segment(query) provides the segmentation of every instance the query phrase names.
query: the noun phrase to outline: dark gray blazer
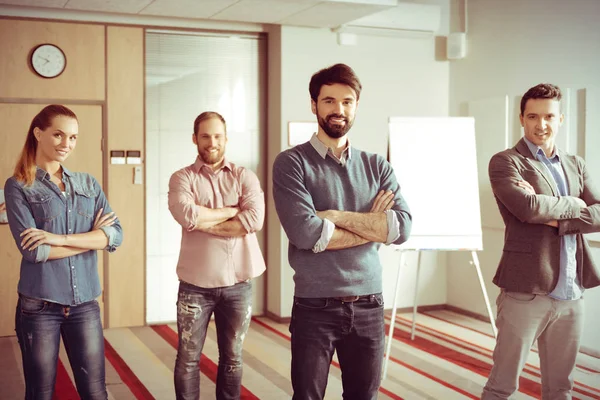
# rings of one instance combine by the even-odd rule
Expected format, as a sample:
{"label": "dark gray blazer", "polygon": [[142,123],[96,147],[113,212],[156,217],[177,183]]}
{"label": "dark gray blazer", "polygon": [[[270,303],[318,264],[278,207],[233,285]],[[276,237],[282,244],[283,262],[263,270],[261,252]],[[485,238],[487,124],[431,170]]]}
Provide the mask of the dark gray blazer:
{"label": "dark gray blazer", "polygon": [[[514,147],[498,153],[491,158],[489,165],[489,175],[493,192],[505,225],[505,242],[501,259],[493,281],[496,285],[509,291],[543,294],[551,292],[557,284],[560,264],[560,236],[567,234],[577,234],[577,264],[579,281],[585,289],[600,286],[600,269],[593,259],[587,242],[582,234],[600,231],[600,189],[592,183],[582,158],[557,150],[564,170],[569,190],[569,196],[560,196],[552,178],[546,167],[532,155],[525,141],[521,139]],[[531,195],[516,184],[521,180],[529,181],[537,194]],[[583,199],[588,206],[581,209],[575,199],[577,197]],[[558,219],[558,229],[544,223]]]}

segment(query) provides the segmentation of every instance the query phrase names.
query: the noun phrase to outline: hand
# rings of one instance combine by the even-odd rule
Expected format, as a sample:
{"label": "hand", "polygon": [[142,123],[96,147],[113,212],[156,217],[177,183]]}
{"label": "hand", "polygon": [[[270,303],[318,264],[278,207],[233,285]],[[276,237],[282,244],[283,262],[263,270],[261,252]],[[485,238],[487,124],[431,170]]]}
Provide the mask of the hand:
{"label": "hand", "polygon": [[549,226],[558,228],[558,221],[556,220],[552,220],[554,221],[550,221],[546,223],[545,224]]}
{"label": "hand", "polygon": [[535,195],[536,194],[535,190],[531,184],[528,182],[523,180],[517,182],[517,185],[522,188],[531,195]]}
{"label": "hand", "polygon": [[241,211],[238,205],[234,205],[236,206],[229,206],[229,208],[233,209],[233,214],[231,218],[233,218],[237,216]]}
{"label": "hand", "polygon": [[574,197],[577,204],[580,208],[586,208],[587,206],[587,205],[583,199],[576,197]]}
{"label": "hand", "polygon": [[25,230],[19,235],[22,237],[21,246],[24,250],[34,250],[42,244],[46,244],[56,246],[64,246],[66,242],[66,235],[59,235],[51,233],[35,228],[29,228]]}
{"label": "hand", "polygon": [[92,230],[97,230],[103,227],[113,225],[117,218],[114,212],[102,215],[103,209],[102,207],[97,214],[94,223]]}
{"label": "hand", "polygon": [[6,203],[0,203],[0,213],[5,212],[6,210]]}
{"label": "hand", "polygon": [[392,208],[394,204],[394,194],[391,190],[383,191],[385,190],[380,190],[377,195],[375,199],[374,203],[370,211],[371,212],[383,212]]}

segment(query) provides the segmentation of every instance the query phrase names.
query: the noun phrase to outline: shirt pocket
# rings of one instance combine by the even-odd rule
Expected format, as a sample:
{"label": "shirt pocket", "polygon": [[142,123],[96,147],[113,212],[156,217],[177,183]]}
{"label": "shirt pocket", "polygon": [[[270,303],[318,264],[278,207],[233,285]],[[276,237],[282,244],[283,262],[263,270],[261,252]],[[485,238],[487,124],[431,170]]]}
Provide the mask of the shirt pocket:
{"label": "shirt pocket", "polygon": [[240,207],[240,197],[237,191],[235,190],[231,190],[224,194],[223,199],[223,206],[226,207]]}
{"label": "shirt pocket", "polygon": [[86,218],[87,219],[93,220],[95,212],[95,195],[93,191],[89,189],[81,188],[74,185],[73,191],[75,195],[75,207],[77,214]]}
{"label": "shirt pocket", "polygon": [[39,223],[45,223],[50,222],[57,218],[60,213],[62,203],[53,195],[49,193],[39,192],[26,193],[27,200],[30,205],[35,221]]}
{"label": "shirt pocket", "polygon": [[240,185],[236,180],[230,188],[222,188],[227,190],[222,190],[223,196],[223,207],[240,207],[241,196],[241,192]]}

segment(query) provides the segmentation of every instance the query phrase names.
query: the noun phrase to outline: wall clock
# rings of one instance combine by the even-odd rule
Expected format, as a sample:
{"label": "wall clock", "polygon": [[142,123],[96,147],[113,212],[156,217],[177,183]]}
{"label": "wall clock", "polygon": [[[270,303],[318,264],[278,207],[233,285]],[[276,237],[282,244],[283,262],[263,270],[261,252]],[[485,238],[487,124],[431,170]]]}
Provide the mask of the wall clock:
{"label": "wall clock", "polygon": [[51,44],[41,44],[32,51],[30,59],[31,65],[34,71],[40,76],[44,78],[54,78],[60,75],[65,70],[66,64],[66,57],[63,51],[58,46]]}

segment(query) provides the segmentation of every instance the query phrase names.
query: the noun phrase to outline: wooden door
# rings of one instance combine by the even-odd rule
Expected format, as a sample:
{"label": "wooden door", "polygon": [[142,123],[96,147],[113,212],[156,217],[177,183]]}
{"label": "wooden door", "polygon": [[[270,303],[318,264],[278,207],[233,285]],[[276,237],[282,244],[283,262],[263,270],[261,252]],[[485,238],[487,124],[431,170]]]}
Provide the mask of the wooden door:
{"label": "wooden door", "polygon": [[[65,162],[65,166],[73,171],[89,172],[102,184],[103,180],[103,156],[101,148],[102,132],[102,107],[98,105],[73,105],[65,104],[77,114],[79,122],[79,134],[76,148]],[[2,124],[0,131],[0,188],[4,186],[5,181],[13,174],[14,166],[24,144],[27,132],[32,119],[45,105],[35,104],[0,103],[0,120]],[[14,317],[17,298],[17,286],[21,261],[21,257],[7,224],[0,224],[0,291],[0,336],[7,336],[14,335]],[[98,252],[99,271],[101,284],[103,289],[103,252]],[[104,313],[103,300],[101,296],[99,300],[102,317]]]}

